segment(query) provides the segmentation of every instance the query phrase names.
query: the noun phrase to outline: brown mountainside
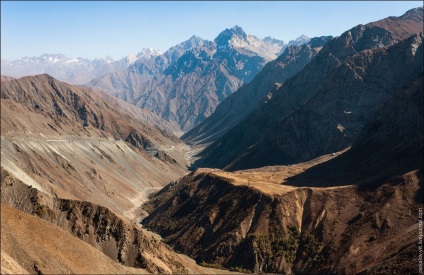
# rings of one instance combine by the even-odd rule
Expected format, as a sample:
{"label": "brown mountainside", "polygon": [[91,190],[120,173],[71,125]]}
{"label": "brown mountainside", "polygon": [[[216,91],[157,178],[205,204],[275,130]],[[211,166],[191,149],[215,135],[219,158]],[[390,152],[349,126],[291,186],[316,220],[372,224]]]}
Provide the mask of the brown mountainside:
{"label": "brown mountainside", "polygon": [[307,161],[320,155],[338,151],[350,146],[353,141],[380,105],[398,89],[407,84],[423,72],[422,34],[414,34],[409,38],[396,43],[389,31],[380,27],[359,25],[327,43],[312,61],[306,65],[304,69],[286,82],[273,96],[268,102],[263,104],[242,122],[212,144],[201,153],[202,159],[198,160],[197,166],[227,167],[234,170],[245,168]]}
{"label": "brown mountainside", "polygon": [[423,207],[423,147],[424,143],[423,126],[423,80],[422,75],[399,90],[379,108],[375,116],[370,120],[349,150],[333,155],[328,155],[303,163],[286,166],[273,166],[233,172],[211,169],[202,169],[168,185],[143,206],[151,213],[142,223],[161,234],[176,250],[190,255],[197,260],[237,270],[245,269],[251,272],[264,272],[293,274],[357,274],[412,274],[417,272],[416,260],[419,252],[416,248],[418,224],[416,220],[418,209]]}
{"label": "brown mountainside", "polygon": [[2,75],[1,76],[1,82],[6,81],[12,80],[16,78],[8,76]]}
{"label": "brown mountainside", "polygon": [[[170,274],[175,272],[180,273],[204,273],[205,271],[188,258],[177,254],[151,234],[106,208],[89,202],[55,198],[34,188],[30,188],[7,172],[2,169],[2,187],[1,191],[2,205],[2,212],[5,203],[5,212],[16,212],[16,217],[9,216],[9,220],[2,220],[2,236],[9,236],[6,240],[2,239],[2,248],[28,271],[45,273],[78,272],[83,274],[100,272],[101,268],[97,261],[103,261],[111,270],[102,269],[104,273],[116,272],[145,273],[145,270],[152,273]],[[94,262],[90,264],[85,261],[78,261],[78,257],[81,257],[81,251],[87,251]],[[38,227],[32,228],[12,225],[19,224],[21,220]],[[35,244],[45,248],[42,253],[28,254],[34,251]],[[66,249],[58,249],[58,244],[63,244],[63,240],[70,241]],[[34,216],[29,217],[21,212],[23,212]],[[44,235],[39,231],[45,229]],[[31,235],[30,230],[35,230]],[[51,262],[46,261],[48,257]],[[10,209],[12,207],[18,210]]]}
{"label": "brown mountainside", "polygon": [[[9,134],[16,132],[23,133],[27,132],[40,133],[47,135],[58,134],[89,136],[107,136],[126,140],[132,135],[139,135],[144,144],[144,149],[149,145],[154,145],[168,142],[179,143],[178,139],[171,134],[145,124],[131,115],[91,93],[85,88],[80,88],[57,80],[47,75],[25,77],[3,83],[1,89],[2,102],[7,110],[2,111],[2,135]],[[16,113],[23,111],[17,108],[24,108],[34,114],[31,123],[24,120],[19,120],[20,116]],[[15,114],[17,119],[12,119]]]}
{"label": "brown mountainside", "polygon": [[[185,256],[177,254],[137,224],[143,213],[139,207],[151,192],[161,189],[164,185],[186,173],[184,154],[188,148],[178,138],[164,130],[145,124],[142,112],[135,109],[121,109],[117,99],[109,102],[97,96],[98,92],[60,82],[47,75],[39,75],[2,82],[1,89],[1,171],[1,202],[39,218],[32,218],[20,213],[12,217],[10,212],[2,212],[10,218],[19,220],[9,220],[2,224],[2,253],[2,270],[14,270],[35,273],[58,273],[62,272],[93,273],[126,272],[139,274],[147,270],[154,273],[202,273],[207,272]],[[15,226],[20,220],[44,230],[44,236],[37,230],[27,237],[28,229]],[[87,261],[75,262],[78,251],[90,253],[86,258],[105,267],[87,265]],[[72,241],[75,236],[86,243],[74,241],[67,250],[56,250],[65,241]],[[34,255],[36,245],[43,251]],[[51,225],[47,224],[39,219],[47,220]],[[70,255],[65,255],[60,251],[65,251]],[[93,248],[87,248],[86,242]]]}
{"label": "brown mountainside", "polygon": [[145,124],[131,113],[127,112],[104,100],[85,88],[80,88],[58,81],[48,75],[32,76],[3,83],[1,89],[2,167],[30,185],[37,186],[40,190],[63,197],[92,201],[106,206],[117,212],[128,211],[129,218],[135,214],[130,211],[151,192],[185,173],[186,161],[183,154],[188,149],[176,137],[167,132]]}

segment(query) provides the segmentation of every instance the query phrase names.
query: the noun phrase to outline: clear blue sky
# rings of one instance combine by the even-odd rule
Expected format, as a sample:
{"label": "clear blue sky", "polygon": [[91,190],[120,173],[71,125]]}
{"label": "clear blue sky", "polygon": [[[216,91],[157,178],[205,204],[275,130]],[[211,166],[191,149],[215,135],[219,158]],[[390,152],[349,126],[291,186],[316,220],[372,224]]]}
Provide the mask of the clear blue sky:
{"label": "clear blue sky", "polygon": [[133,1],[125,2],[71,2],[67,1],[59,2],[9,2],[1,1],[1,59],[15,59],[26,56],[38,56],[44,53],[62,53],[70,57],[80,57],[93,58],[110,56],[114,58],[120,58],[132,53],[137,53],[143,48],[153,48],[165,51],[170,47],[188,39],[193,34],[212,41],[223,30],[239,24],[247,33],[262,38],[269,35],[287,42],[303,34],[311,37],[325,35],[337,36],[356,25],[378,20],[390,16],[399,16],[411,8],[422,6],[422,1],[377,1],[373,2],[361,1],[348,2],[344,1],[312,2],[291,1],[247,2],[242,1],[232,2],[213,2],[209,1],[199,2],[137,2]]}

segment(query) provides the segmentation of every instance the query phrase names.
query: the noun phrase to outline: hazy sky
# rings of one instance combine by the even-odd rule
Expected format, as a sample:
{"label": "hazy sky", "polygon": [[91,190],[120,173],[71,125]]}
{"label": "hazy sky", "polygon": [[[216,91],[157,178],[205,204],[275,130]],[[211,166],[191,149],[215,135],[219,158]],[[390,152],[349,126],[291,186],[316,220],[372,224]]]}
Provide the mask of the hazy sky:
{"label": "hazy sky", "polygon": [[246,2],[242,1],[232,2],[214,2],[210,1],[194,2],[154,2],[148,1],[110,2],[72,2],[68,1],[58,2],[7,2],[1,1],[1,59],[15,59],[26,56],[38,56],[44,53],[62,53],[70,57],[80,57],[93,58],[110,56],[114,58],[120,58],[132,53],[136,54],[143,48],[153,48],[165,51],[170,47],[186,40],[194,34],[211,41],[222,31],[235,25],[241,26],[247,33],[262,38],[269,35],[287,42],[303,34],[311,37],[325,35],[337,36],[356,25],[378,20],[390,16],[399,16],[411,8],[422,6],[422,1],[377,1],[373,2],[361,1],[345,2],[347,1],[309,2],[292,1]]}

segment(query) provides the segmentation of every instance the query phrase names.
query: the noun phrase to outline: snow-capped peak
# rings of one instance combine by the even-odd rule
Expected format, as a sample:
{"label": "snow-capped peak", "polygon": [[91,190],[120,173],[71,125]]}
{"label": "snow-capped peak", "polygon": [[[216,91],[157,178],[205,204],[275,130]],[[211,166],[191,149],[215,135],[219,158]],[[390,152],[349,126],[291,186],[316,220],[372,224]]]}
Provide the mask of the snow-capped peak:
{"label": "snow-capped peak", "polygon": [[136,56],[137,59],[143,58],[150,59],[150,58],[158,56],[164,54],[159,50],[151,48],[143,48]]}

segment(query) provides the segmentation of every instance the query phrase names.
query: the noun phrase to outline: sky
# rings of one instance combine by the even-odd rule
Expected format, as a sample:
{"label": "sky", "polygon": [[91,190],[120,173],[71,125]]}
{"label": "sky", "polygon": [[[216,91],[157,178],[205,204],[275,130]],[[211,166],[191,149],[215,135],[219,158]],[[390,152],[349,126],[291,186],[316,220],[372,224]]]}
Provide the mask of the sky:
{"label": "sky", "polygon": [[287,42],[304,34],[310,37],[329,35],[337,36],[359,24],[364,24],[390,16],[400,16],[408,10],[422,5],[422,1],[328,1],[324,2],[312,1],[307,2],[297,1],[186,1],[60,1],[56,2],[50,1],[41,2],[31,1],[1,1],[1,58],[11,60],[27,56],[39,56],[45,53],[56,54],[60,53],[72,58],[81,57],[92,59],[110,57],[118,59],[131,54],[136,54],[144,48],[153,48],[163,51],[196,35],[208,40],[213,40],[222,31],[235,25],[241,26],[246,33],[262,38],[270,36]]}

